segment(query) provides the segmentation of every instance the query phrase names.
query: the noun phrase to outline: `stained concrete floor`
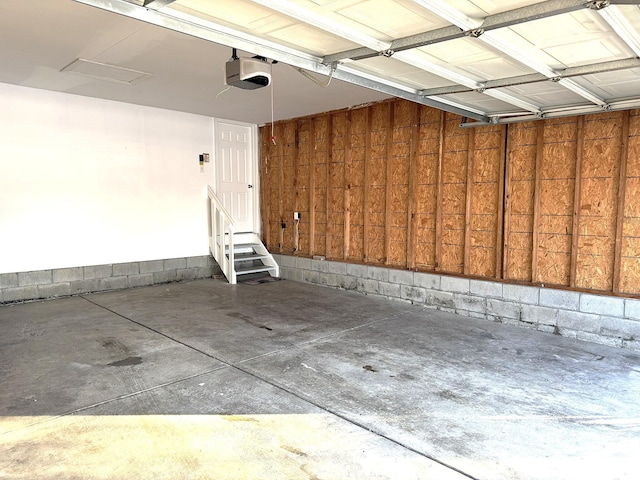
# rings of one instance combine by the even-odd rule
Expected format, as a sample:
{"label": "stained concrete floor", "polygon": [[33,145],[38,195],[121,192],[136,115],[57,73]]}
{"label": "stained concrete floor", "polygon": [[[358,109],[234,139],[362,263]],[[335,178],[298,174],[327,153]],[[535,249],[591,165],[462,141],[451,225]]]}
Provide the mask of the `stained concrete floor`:
{"label": "stained concrete floor", "polygon": [[202,280],[0,307],[0,479],[452,479],[638,479],[640,463],[640,354],[342,291],[288,281],[231,286],[219,280]]}

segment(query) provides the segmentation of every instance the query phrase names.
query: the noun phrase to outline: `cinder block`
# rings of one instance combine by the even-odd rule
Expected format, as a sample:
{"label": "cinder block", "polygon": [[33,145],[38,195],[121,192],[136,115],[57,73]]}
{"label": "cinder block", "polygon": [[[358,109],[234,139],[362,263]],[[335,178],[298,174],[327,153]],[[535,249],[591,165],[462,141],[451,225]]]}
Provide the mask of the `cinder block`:
{"label": "cinder block", "polygon": [[311,270],[314,270],[318,272],[325,273],[328,271],[328,263],[326,260],[322,260],[312,259],[311,262]]}
{"label": "cinder block", "polygon": [[389,274],[388,283],[394,283],[404,285],[414,285],[414,272],[406,270],[389,269]]}
{"label": "cinder block", "polygon": [[[206,256],[197,256],[193,257],[188,257],[186,258],[187,264],[187,268],[193,268],[204,267],[208,266],[208,257]],[[141,273],[143,273],[142,270],[142,266],[141,269]]]}
{"label": "cinder block", "polygon": [[132,275],[128,276],[128,283],[130,287],[136,287],[152,285],[153,283],[153,273],[146,273],[142,274]]}
{"label": "cinder block", "polygon": [[418,272],[414,272],[413,277],[413,283],[415,286],[433,290],[441,290],[441,276],[437,274],[433,274]]}
{"label": "cinder block", "polygon": [[521,321],[517,321],[514,325],[531,330],[535,330],[537,326],[538,325],[533,323]]}
{"label": "cinder block", "polygon": [[521,322],[517,319],[516,319],[504,316],[506,317],[500,317],[500,323],[506,324],[507,325],[511,325],[520,327],[531,328],[532,324],[528,324]]}
{"label": "cinder block", "polygon": [[186,258],[175,258],[171,259],[165,259],[163,265],[163,270],[176,270],[183,269],[187,268]]}
{"label": "cinder block", "polygon": [[543,306],[553,307],[568,310],[579,311],[580,295],[581,293],[557,289],[541,288],[539,291],[539,304]]}
{"label": "cinder block", "polygon": [[426,289],[420,287],[416,287],[408,285],[401,285],[401,291],[400,298],[412,301],[412,303],[423,304],[426,302],[427,297],[427,293]]}
{"label": "cinder block", "polygon": [[212,278],[214,275],[214,270],[212,266],[204,266],[202,267],[196,267],[196,277],[200,279],[203,278]]}
{"label": "cinder block", "polygon": [[635,338],[640,338],[640,322],[633,320],[624,319],[616,317],[602,316],[600,319],[600,329],[598,333],[603,336],[619,338],[623,340],[631,340]]}
{"label": "cinder block", "polygon": [[439,309],[449,311],[455,311],[454,294],[450,292],[446,292],[437,290],[425,290],[426,294],[425,303],[430,306],[433,306]]}
{"label": "cinder block", "polygon": [[307,283],[317,284],[318,282],[319,276],[319,272],[314,270],[303,270],[302,275],[303,281]]}
{"label": "cinder block", "polygon": [[361,292],[370,293],[378,293],[378,281],[376,280],[364,278],[356,278],[356,289]]}
{"label": "cinder block", "polygon": [[0,289],[17,287],[19,286],[18,281],[18,273],[6,273],[4,274],[0,274]]}
{"label": "cinder block", "polygon": [[377,280],[377,281],[388,282],[389,276],[389,269],[381,267],[373,266],[367,266],[367,271],[366,278]]}
{"label": "cinder block", "polygon": [[366,278],[367,274],[367,265],[353,264],[347,264],[347,275],[360,278]]}
{"label": "cinder block", "polygon": [[558,316],[559,310],[553,308],[526,304],[522,306],[521,321],[541,325],[549,325],[553,326],[557,325]]}
{"label": "cinder block", "polygon": [[[106,265],[85,266],[83,269],[83,279],[86,280],[105,278],[112,276],[116,276],[112,273],[113,269],[111,263]],[[73,284],[72,287],[73,290]]]}
{"label": "cinder block", "polygon": [[19,287],[11,288],[7,288],[3,290],[3,301],[7,303],[12,302],[16,302],[35,299],[39,298],[38,286],[33,285],[31,286]]}
{"label": "cinder block", "polygon": [[593,313],[604,315],[620,317],[624,317],[624,298],[618,297],[613,297],[601,295],[585,294],[580,294],[580,312]]}
{"label": "cinder block", "polygon": [[593,343],[620,348],[623,346],[623,340],[616,337],[608,337],[597,334],[590,333],[578,331],[575,338],[585,341]]}
{"label": "cinder block", "polygon": [[441,290],[443,291],[455,293],[470,293],[470,280],[467,278],[463,278],[448,276],[443,275],[441,279]]}
{"label": "cinder block", "polygon": [[164,260],[152,260],[150,261],[145,261],[139,262],[139,273],[148,273],[159,272],[163,271],[164,267]]}
{"label": "cinder block", "polygon": [[519,320],[522,314],[522,305],[518,303],[496,299],[487,299],[486,304],[486,313],[495,316],[497,321],[507,323],[503,320],[507,318],[515,320]]}
{"label": "cinder block", "polygon": [[289,278],[289,274],[292,269],[289,267],[284,266],[280,266],[280,278],[285,279]]}
{"label": "cinder block", "polygon": [[46,285],[42,285],[38,286],[39,298],[49,298],[67,296],[71,295],[71,290],[70,285],[67,281],[63,283],[57,283]]}
{"label": "cinder block", "polygon": [[[178,281],[191,280],[195,280],[196,278],[196,269],[194,268],[185,268],[181,269],[177,269],[176,272],[176,280]],[[152,282],[153,284],[153,279],[154,277],[152,276]]]}
{"label": "cinder block", "polygon": [[558,327],[557,331],[556,331],[560,336],[568,338],[577,339],[577,331],[571,329]]}
{"label": "cinder block", "polygon": [[84,279],[84,271],[83,267],[76,267],[72,268],[54,269],[53,272],[53,283],[59,283],[75,281]]}
{"label": "cinder block", "polygon": [[474,296],[466,294],[461,294],[457,293],[453,295],[454,304],[457,312],[459,310],[463,310],[469,312],[473,312],[485,314],[486,312],[486,299],[483,297]]}
{"label": "cinder block", "polygon": [[349,275],[338,275],[337,279],[338,287],[347,290],[354,290],[357,288],[357,284],[356,277]]}
{"label": "cinder block", "polygon": [[623,343],[623,348],[634,351],[640,351],[640,340],[634,340],[636,339],[632,340],[623,340],[622,345]]}
{"label": "cinder block", "polygon": [[290,268],[288,274],[288,276],[284,278],[292,281],[303,282],[303,272],[305,271],[297,268]]}
{"label": "cinder block", "polygon": [[516,302],[534,305],[538,304],[539,292],[539,288],[537,287],[508,284],[503,284],[503,299],[516,301]]}
{"label": "cinder block", "polygon": [[536,330],[541,332],[548,333],[553,333],[553,334],[557,333],[557,327],[552,325],[539,324],[536,326]]}
{"label": "cinder block", "polygon": [[640,319],[640,300],[631,299],[627,298],[625,301],[625,312],[624,316],[627,318]]}
{"label": "cinder block", "polygon": [[[177,276],[177,270],[165,270],[158,272],[152,272],[153,284],[167,283],[177,281],[178,277]],[[195,268],[191,270],[195,270]]]}
{"label": "cinder block", "polygon": [[387,297],[400,298],[401,296],[401,285],[397,284],[394,284],[386,282],[378,282],[378,292],[382,295]]}
{"label": "cinder block", "polygon": [[597,332],[600,326],[600,315],[564,310],[558,310],[557,325],[560,329],[566,329],[574,331],[592,332],[593,333]]}
{"label": "cinder block", "polygon": [[485,281],[475,280],[471,279],[470,282],[470,293],[473,295],[481,296],[485,297],[502,298],[503,294],[503,284],[498,282]]}
{"label": "cinder block", "polygon": [[70,286],[71,294],[82,294],[92,292],[101,291],[101,279],[94,278],[96,279],[87,279],[70,282]]}
{"label": "cinder block", "polygon": [[275,261],[282,267],[292,267],[292,268],[296,266],[296,257],[285,255],[278,255],[278,257]]}
{"label": "cinder block", "polygon": [[106,278],[100,280],[100,291],[115,290],[124,289],[128,287],[127,278],[126,276],[120,276],[116,277],[112,277]]}
{"label": "cinder block", "polygon": [[130,262],[128,263],[121,263],[112,265],[112,276],[123,276],[134,275],[139,274],[139,262]]}
{"label": "cinder block", "polygon": [[325,285],[331,287],[338,287],[338,278],[337,274],[333,273],[327,273],[323,275],[324,286]]}
{"label": "cinder block", "polygon": [[23,272],[18,272],[18,286],[22,287],[29,286],[34,286],[52,283],[52,270],[39,270],[41,271]]}
{"label": "cinder block", "polygon": [[311,259],[302,257],[297,257],[295,263],[296,268],[304,270],[308,270],[311,269]]}
{"label": "cinder block", "polygon": [[331,261],[326,263],[328,263],[328,272],[337,274],[346,275],[347,273],[347,266],[348,264],[344,262]]}

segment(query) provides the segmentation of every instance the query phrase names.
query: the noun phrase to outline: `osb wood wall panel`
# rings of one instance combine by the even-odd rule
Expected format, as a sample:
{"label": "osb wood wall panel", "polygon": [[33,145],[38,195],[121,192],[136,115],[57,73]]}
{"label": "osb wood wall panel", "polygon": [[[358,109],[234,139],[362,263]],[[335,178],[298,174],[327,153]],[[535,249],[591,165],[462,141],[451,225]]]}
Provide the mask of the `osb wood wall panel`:
{"label": "osb wood wall panel", "polygon": [[438,187],[440,150],[441,144],[440,137],[444,135],[445,113],[428,107],[421,106],[419,112],[419,123],[416,134],[416,151],[414,161],[414,206],[411,214],[415,233],[414,266],[421,270],[435,270],[437,266],[436,261],[436,231],[438,212]]}
{"label": "osb wood wall panel", "polygon": [[581,168],[579,173],[581,186],[578,225],[577,259],[576,264],[576,286],[589,289],[608,290],[613,289],[613,272],[616,236],[617,202],[619,184],[623,113],[616,112],[595,117],[591,116],[584,119],[584,129]]}
{"label": "osb wood wall panel", "polygon": [[[271,141],[271,125],[262,128],[261,170],[263,230],[266,243],[273,250],[305,256],[320,255],[330,259],[428,271],[440,271],[477,277],[564,286],[590,290],[640,294],[640,111],[618,112],[474,129],[459,129],[460,117],[402,100],[392,100],[361,107],[276,123],[276,146]],[[301,213],[297,245],[293,211]]]}
{"label": "osb wood wall panel", "polygon": [[534,225],[537,229],[537,243],[533,252],[533,282],[560,285],[569,285],[571,261],[571,249],[577,134],[577,119],[573,117],[539,122],[537,128],[543,128],[541,156],[538,160],[537,170],[539,201],[536,207]]}
{"label": "osb wood wall panel", "polygon": [[624,181],[624,192],[621,211],[621,240],[619,277],[615,279],[620,292],[627,293],[640,293],[640,110],[632,111],[628,119],[629,125],[629,134],[622,157],[626,162],[626,170],[621,182],[622,187]]}
{"label": "osb wood wall panel", "polygon": [[532,257],[534,209],[535,172],[537,148],[538,122],[530,122],[509,125],[509,129],[507,153],[507,170],[505,190],[504,243],[503,275],[505,279],[524,281],[531,281],[532,275]]}
{"label": "osb wood wall panel", "polygon": [[497,126],[473,131],[473,157],[472,166],[467,183],[469,194],[466,211],[468,222],[466,233],[469,241],[465,241],[466,266],[465,273],[477,276],[500,278],[501,258],[497,253],[496,249],[501,249],[502,225],[502,213],[504,168],[505,128]]}

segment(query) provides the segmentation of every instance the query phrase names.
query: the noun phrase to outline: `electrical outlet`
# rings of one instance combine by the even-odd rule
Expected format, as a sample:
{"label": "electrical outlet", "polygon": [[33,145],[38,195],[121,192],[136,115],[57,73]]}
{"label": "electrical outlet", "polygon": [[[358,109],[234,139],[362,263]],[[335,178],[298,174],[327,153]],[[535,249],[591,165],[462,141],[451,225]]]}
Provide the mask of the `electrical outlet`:
{"label": "electrical outlet", "polygon": [[298,212],[294,212],[293,215],[294,220],[300,220],[300,213]]}

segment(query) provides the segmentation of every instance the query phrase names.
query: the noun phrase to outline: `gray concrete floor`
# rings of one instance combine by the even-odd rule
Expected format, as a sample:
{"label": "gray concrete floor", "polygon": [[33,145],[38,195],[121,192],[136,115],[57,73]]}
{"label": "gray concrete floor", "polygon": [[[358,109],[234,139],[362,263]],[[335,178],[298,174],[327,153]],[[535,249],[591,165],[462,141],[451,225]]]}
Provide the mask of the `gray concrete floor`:
{"label": "gray concrete floor", "polygon": [[231,286],[219,280],[202,280],[0,307],[0,478],[7,479],[524,479],[631,479],[640,476],[640,356],[636,353],[346,292],[288,281]]}

